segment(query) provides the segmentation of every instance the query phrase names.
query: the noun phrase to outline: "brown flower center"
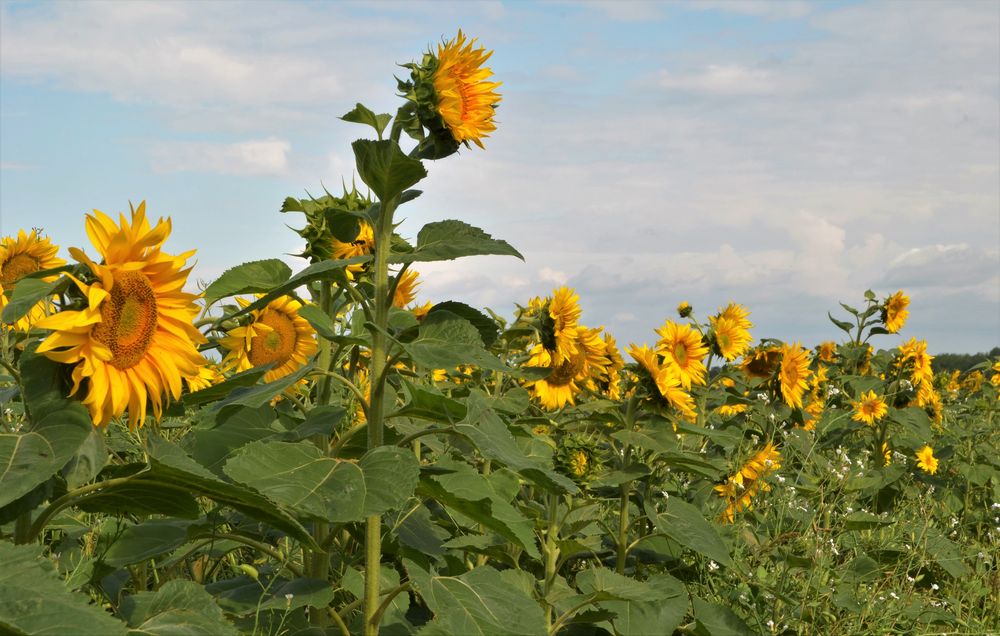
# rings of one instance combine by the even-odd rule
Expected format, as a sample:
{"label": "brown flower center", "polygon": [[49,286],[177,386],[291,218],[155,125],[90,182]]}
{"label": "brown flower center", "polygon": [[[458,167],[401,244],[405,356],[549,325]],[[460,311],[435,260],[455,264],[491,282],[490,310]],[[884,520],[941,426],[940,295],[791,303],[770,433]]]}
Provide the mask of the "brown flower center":
{"label": "brown flower center", "polygon": [[545,379],[548,384],[554,386],[567,386],[582,372],[586,364],[586,353],[581,345],[575,353],[554,369],[550,375]]}
{"label": "brown flower center", "polygon": [[271,328],[271,330],[260,333],[252,338],[248,356],[251,363],[256,367],[274,363],[279,366],[291,359],[295,346],[297,333],[293,322],[288,316],[281,312],[268,310],[257,320],[258,324],[263,324]]}
{"label": "brown flower center", "polygon": [[157,303],[155,293],[146,277],[138,272],[129,272],[116,275],[110,295],[101,306],[102,321],[94,329],[93,334],[94,338],[109,348],[113,356],[109,364],[121,370],[134,366],[144,357],[150,346],[157,327]]}
{"label": "brown flower center", "polygon": [[13,283],[25,275],[41,270],[41,261],[27,253],[21,253],[15,255],[4,262],[0,268],[0,284],[7,285]]}

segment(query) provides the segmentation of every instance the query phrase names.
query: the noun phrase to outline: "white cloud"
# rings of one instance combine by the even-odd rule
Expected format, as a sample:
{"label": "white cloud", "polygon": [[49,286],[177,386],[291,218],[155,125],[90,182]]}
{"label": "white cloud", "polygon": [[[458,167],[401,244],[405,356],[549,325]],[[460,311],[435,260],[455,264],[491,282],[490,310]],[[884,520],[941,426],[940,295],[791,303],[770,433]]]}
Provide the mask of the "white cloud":
{"label": "white cloud", "polygon": [[155,172],[164,173],[189,171],[242,176],[274,176],[286,174],[288,170],[288,156],[291,146],[287,141],[275,139],[247,141],[229,144],[198,142],[162,142],[154,144],[150,150],[150,161]]}
{"label": "white cloud", "polygon": [[787,88],[775,73],[767,69],[751,68],[735,64],[711,64],[702,70],[690,73],[675,73],[665,70],[659,72],[658,83],[661,88],[719,95],[761,95],[772,94]]}
{"label": "white cloud", "polygon": [[697,0],[691,4],[695,9],[716,10],[732,13],[758,16],[775,19],[793,19],[805,17],[814,11],[814,7],[808,3],[797,0],[783,0],[779,1],[771,0]]}

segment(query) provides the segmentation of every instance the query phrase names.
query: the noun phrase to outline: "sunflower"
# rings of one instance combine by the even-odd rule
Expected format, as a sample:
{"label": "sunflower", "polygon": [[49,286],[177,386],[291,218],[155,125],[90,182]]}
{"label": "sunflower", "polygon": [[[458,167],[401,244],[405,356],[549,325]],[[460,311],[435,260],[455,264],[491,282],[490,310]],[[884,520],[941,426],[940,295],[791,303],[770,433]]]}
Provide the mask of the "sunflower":
{"label": "sunflower", "polygon": [[624,368],[624,363],[614,338],[610,333],[604,332],[602,339],[604,346],[604,355],[608,362],[603,374],[598,380],[599,389],[603,391],[610,400],[620,400],[622,396],[622,381],[621,372]]}
{"label": "sunflower", "polygon": [[726,501],[727,505],[719,519],[724,522],[732,523],[737,512],[751,509],[754,497],[761,491],[770,491],[770,486],[763,480],[769,475],[780,468],[781,455],[779,450],[769,441],[763,448],[750,457],[744,465],[721,484],[714,486],[714,490]]}
{"label": "sunflower", "polygon": [[898,333],[900,329],[904,326],[909,314],[907,308],[911,300],[904,294],[901,289],[887,298],[883,306],[882,313],[882,320],[888,333]]}
{"label": "sunflower", "polygon": [[866,393],[862,393],[857,401],[851,402],[854,409],[852,416],[853,420],[873,425],[887,414],[888,408],[886,403],[883,398],[875,394],[872,389]]}
{"label": "sunflower", "polygon": [[542,344],[552,352],[553,362],[557,366],[577,354],[577,324],[581,314],[581,310],[579,306],[579,296],[570,288],[564,286],[554,290],[553,295],[549,301],[547,311],[543,314],[542,333]]}
{"label": "sunflower", "polygon": [[679,325],[668,320],[664,325],[655,331],[661,337],[656,346],[657,352],[662,356],[666,365],[673,368],[685,389],[690,389],[692,384],[704,384],[707,371],[702,361],[708,353],[708,348],[704,346],[701,334],[687,324]]}
{"label": "sunflower", "polygon": [[[28,274],[65,265],[65,261],[56,257],[58,246],[52,245],[49,238],[40,237],[37,230],[33,230],[29,233],[19,230],[17,237],[5,237],[0,240],[0,313],[7,304],[7,298],[3,296],[4,290],[13,293],[16,281]],[[48,300],[42,300],[12,325],[16,330],[26,331],[36,322],[47,315],[52,306]],[[49,276],[42,280],[51,281],[56,277]]]}
{"label": "sunflower", "polygon": [[991,367],[993,373],[990,379],[991,383],[995,386],[1000,387],[1000,360]]}
{"label": "sunflower", "polygon": [[474,48],[477,39],[467,40],[460,29],[456,38],[438,46],[437,65],[432,75],[433,87],[437,97],[437,111],[455,141],[466,144],[470,141],[483,148],[482,140],[497,128],[494,123],[495,109],[502,97],[494,91],[501,83],[487,81],[493,74],[491,69],[483,65],[493,53],[482,47]]}
{"label": "sunflower", "polygon": [[225,380],[225,376],[221,372],[216,364],[208,363],[199,368],[198,373],[193,376],[184,378],[189,391],[193,393],[210,387],[220,383]]}
{"label": "sunflower", "polygon": [[87,304],[80,310],[66,310],[39,321],[36,326],[54,331],[38,347],[39,352],[58,362],[73,365],[71,395],[77,394],[86,385],[84,401],[96,426],[104,426],[113,417],[128,411],[130,428],[144,423],[148,400],[158,421],[161,417],[164,398],[179,399],[184,379],[198,376],[200,367],[207,363],[195,347],[206,340],[191,322],[199,313],[195,295],[182,292],[190,270],[184,268],[193,251],[174,257],[160,251],[171,230],[170,220],[161,219],[151,228],[143,201],[127,220],[122,214],[119,223],[96,209],[86,220],[87,233],[104,262],[98,265],[78,249],[70,248],[74,258],[88,266],[96,281],[90,285],[73,278]]}
{"label": "sunflower", "polygon": [[655,352],[646,345],[640,347],[633,344],[629,347],[628,352],[632,357],[648,374],[659,394],[668,404],[678,409],[685,418],[690,421],[695,421],[697,417],[694,401],[691,395],[683,390],[679,377],[671,367],[662,366]]}
{"label": "sunflower", "polygon": [[687,318],[692,314],[693,310],[692,306],[686,301],[682,301],[677,307],[676,310],[680,318]]}
{"label": "sunflower", "polygon": [[[302,367],[317,350],[316,332],[308,322],[297,313],[302,304],[290,296],[280,296],[262,308],[250,312],[250,318],[247,324],[233,328],[219,342],[228,352],[222,363],[223,368],[239,372],[267,365],[274,365],[264,375],[265,382],[271,382],[287,375]],[[251,303],[243,299],[237,299],[241,306],[246,307]]]}
{"label": "sunflower", "polygon": [[978,392],[982,386],[985,378],[981,371],[977,370],[971,372],[961,381],[961,388],[970,393]]}
{"label": "sunflower", "polygon": [[836,350],[837,346],[835,342],[831,341],[825,341],[818,346],[817,350],[818,350],[817,354],[820,360],[824,362],[831,363],[834,361],[836,354]]}
{"label": "sunflower", "polygon": [[933,423],[940,425],[943,418],[943,406],[940,396],[931,383],[921,383],[918,388],[915,402],[915,405],[925,410],[931,418]]}
{"label": "sunflower", "polygon": [[531,357],[525,366],[532,367],[552,367],[550,374],[544,378],[532,382],[529,387],[532,394],[546,410],[556,410],[568,404],[575,404],[575,398],[593,379],[605,374],[610,361],[605,356],[605,345],[599,336],[600,330],[588,328],[584,326],[575,326],[574,331],[573,354],[557,363],[555,353],[540,344],[535,345],[530,352]]}
{"label": "sunflower", "polygon": [[781,349],[778,347],[759,345],[747,353],[744,358],[739,367],[748,377],[769,378],[777,367],[780,361],[781,355]]}
{"label": "sunflower", "polygon": [[749,313],[742,305],[730,303],[715,316],[710,317],[716,347],[720,355],[731,361],[743,354],[749,346],[752,339],[748,330],[754,326],[748,319]]}
{"label": "sunflower", "polygon": [[900,355],[897,364],[901,366],[909,367],[911,372],[910,381],[917,387],[925,383],[929,384],[933,382],[932,356],[926,353],[927,345],[926,341],[918,341],[915,337],[900,346]]}
{"label": "sunflower", "polygon": [[916,456],[918,468],[929,474],[935,474],[938,468],[939,463],[938,459],[934,457],[933,450],[929,445],[925,445],[924,447],[917,451]]}
{"label": "sunflower", "polygon": [[891,450],[887,442],[882,442],[881,447],[881,452],[883,460],[883,466],[890,466],[892,457]]}
{"label": "sunflower", "polygon": [[748,404],[725,404],[718,407],[716,411],[720,416],[728,418],[740,414],[745,413],[748,409]]}
{"label": "sunflower", "polygon": [[809,367],[810,362],[808,352],[797,343],[792,345],[784,344],[781,349],[781,358],[779,376],[781,392],[785,403],[795,408],[802,408],[802,397],[808,389]]}
{"label": "sunflower", "polygon": [[[357,235],[351,242],[343,242],[331,234],[330,241],[330,258],[341,260],[373,253],[375,244],[374,232],[372,227],[367,221],[359,221]],[[348,265],[345,269],[349,280],[353,280],[354,275],[364,270],[367,264],[362,262],[356,264]]]}
{"label": "sunflower", "polygon": [[398,276],[398,281],[395,288],[393,300],[393,306],[401,309],[415,300],[416,294],[416,288],[421,284],[418,280],[418,273],[413,270],[407,270]]}
{"label": "sunflower", "polygon": [[[20,229],[17,237],[5,237],[0,240],[0,284],[12,290],[16,281],[28,274],[65,265],[65,261],[56,257],[58,246],[52,245],[49,238],[40,237],[37,230],[32,230],[29,234]],[[53,280],[49,277],[44,280]]]}

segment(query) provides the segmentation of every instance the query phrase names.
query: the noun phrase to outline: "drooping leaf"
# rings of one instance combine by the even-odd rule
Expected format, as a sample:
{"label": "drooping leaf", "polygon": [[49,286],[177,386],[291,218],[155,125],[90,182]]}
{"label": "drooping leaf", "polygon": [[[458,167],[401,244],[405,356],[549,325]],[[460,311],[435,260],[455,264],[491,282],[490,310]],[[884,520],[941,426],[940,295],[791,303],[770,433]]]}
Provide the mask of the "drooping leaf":
{"label": "drooping leaf", "polygon": [[660,593],[646,583],[620,574],[603,567],[593,567],[585,570],[577,575],[576,584],[582,593],[595,595],[595,600],[655,601],[660,599]]}
{"label": "drooping leaf", "polygon": [[357,140],[352,143],[359,176],[371,189],[381,202],[385,202],[400,194],[423,179],[427,174],[422,162],[406,155],[394,140]]}
{"label": "drooping leaf", "polygon": [[486,369],[517,373],[492,354],[484,349],[478,330],[467,320],[449,312],[441,311],[432,315],[428,315],[421,324],[417,338],[401,345],[415,362],[429,369],[452,369],[459,366],[470,364]]}
{"label": "drooping leaf", "polygon": [[204,295],[206,305],[210,305],[222,298],[235,295],[255,293],[264,293],[288,280],[292,272],[288,265],[278,259],[266,259],[245,263],[228,269],[217,279],[206,288]]}
{"label": "drooping leaf", "polygon": [[613,600],[600,602],[600,607],[615,614],[612,623],[616,633],[622,636],[646,636],[650,634],[672,634],[688,611],[689,599],[684,583],[671,576],[666,574],[656,574],[643,582],[659,595],[655,601],[635,601]]}
{"label": "drooping leaf", "polygon": [[298,314],[307,321],[316,331],[320,336],[329,340],[333,340],[337,338],[336,328],[334,323],[330,316],[314,305],[303,305],[298,309]]}
{"label": "drooping leaf", "polygon": [[17,634],[77,634],[83,625],[94,632],[112,636],[126,634],[125,624],[115,619],[97,605],[92,604],[86,595],[69,591],[56,572],[52,563],[41,555],[42,547],[34,545],[17,546],[0,541],[0,562],[3,566],[0,570],[0,631],[8,631]]}
{"label": "drooping leaf", "polygon": [[466,304],[454,301],[445,301],[432,306],[427,315],[431,316],[436,312],[445,311],[469,321],[478,331],[484,346],[489,347],[495,343],[499,335],[499,328],[496,322],[490,317]]}
{"label": "drooping leaf", "polygon": [[408,417],[425,419],[449,424],[463,419],[467,413],[467,407],[462,402],[448,397],[429,387],[420,387],[402,378],[401,382],[407,397],[407,402],[389,417]]}
{"label": "drooping leaf", "polygon": [[192,521],[171,519],[152,519],[139,524],[127,527],[115,540],[103,555],[103,561],[114,568],[141,562],[172,551],[186,543]]}
{"label": "drooping leaf", "polygon": [[234,375],[220,383],[193,393],[189,393],[182,398],[184,404],[189,407],[202,405],[228,397],[233,390],[255,385],[268,371],[268,367],[258,368],[250,369]]}
{"label": "drooping leaf", "polygon": [[697,622],[697,635],[702,636],[749,636],[754,633],[739,616],[730,609],[718,604],[705,601],[694,595],[692,599],[695,618]]}
{"label": "drooping leaf", "polygon": [[505,241],[493,238],[483,230],[458,220],[446,220],[426,224],[418,233],[416,246],[412,252],[390,254],[390,263],[406,263],[450,260],[465,256],[482,255],[505,255],[514,256],[523,260],[523,256],[518,251]]}
{"label": "drooping leaf", "polygon": [[216,403],[212,408],[217,411],[224,413],[228,410],[232,410],[239,407],[259,408],[269,403],[273,399],[307,375],[313,368],[311,364],[307,364],[293,372],[276,380],[267,383],[244,388],[234,389],[227,398]]}

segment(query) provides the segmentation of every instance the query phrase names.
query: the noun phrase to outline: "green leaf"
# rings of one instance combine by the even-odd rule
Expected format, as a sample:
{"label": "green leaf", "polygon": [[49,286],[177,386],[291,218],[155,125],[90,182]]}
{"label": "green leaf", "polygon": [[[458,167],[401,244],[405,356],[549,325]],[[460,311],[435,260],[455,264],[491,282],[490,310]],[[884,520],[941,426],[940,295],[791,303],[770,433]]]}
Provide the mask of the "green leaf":
{"label": "green leaf", "polygon": [[698,508],[675,497],[670,497],[666,502],[664,512],[658,515],[655,520],[658,530],[677,542],[723,565],[731,566],[732,562],[728,549],[715,528],[701,513]]}
{"label": "green leaf", "polygon": [[127,527],[103,555],[103,561],[109,565],[116,568],[148,560],[179,548],[187,542],[188,530],[192,521],[164,519],[162,520],[148,520],[140,524]]}
{"label": "green leaf", "polygon": [[560,493],[576,493],[580,491],[572,480],[557,472],[537,459],[528,457],[521,451],[507,426],[489,406],[485,397],[480,392],[473,392],[467,400],[468,413],[466,418],[454,429],[474,443],[484,457],[499,461],[545,489]]}
{"label": "green leaf", "polygon": [[100,472],[108,462],[109,456],[105,441],[105,431],[91,426],[91,430],[63,470],[68,489],[75,489],[92,481]]}
{"label": "green leaf", "polygon": [[448,312],[469,321],[478,331],[484,345],[490,348],[496,341],[499,334],[499,326],[492,318],[466,304],[454,301],[445,301],[434,305],[428,312],[428,317],[439,311]]}
{"label": "green leaf", "polygon": [[422,180],[427,174],[422,162],[406,155],[395,141],[387,140],[374,141],[370,140],[358,140],[352,143],[359,176],[371,189],[381,202],[388,201]]}
{"label": "green leaf", "polygon": [[238,636],[239,632],[225,617],[221,609],[201,585],[190,581],[174,580],[166,582],[157,592],[140,592],[126,598],[122,605],[122,614],[127,618],[130,628],[130,636],[150,635],[161,636],[230,636]]}
{"label": "green leaf", "polygon": [[163,482],[229,506],[254,518],[266,522],[310,546],[315,546],[312,537],[290,513],[259,494],[242,486],[222,481],[187,455],[178,446],[159,438],[149,438],[149,451],[151,470],[130,483],[152,483]]}
{"label": "green leaf", "polygon": [[272,436],[277,432],[272,426],[277,417],[273,408],[267,404],[258,408],[244,407],[229,409],[217,416],[218,425],[212,428],[195,428],[190,435],[190,448],[192,457],[200,464],[222,477],[222,467],[230,456],[238,449],[246,444]]}
{"label": "green leaf", "polygon": [[231,478],[254,489],[270,499],[308,518],[332,522],[353,522],[398,507],[413,494],[419,473],[419,464],[411,452],[393,447],[379,447],[367,453],[356,463],[326,456],[312,443],[254,442],[244,447],[226,463],[224,470]]}
{"label": "green leaf", "polygon": [[91,604],[88,596],[69,591],[58,575],[52,563],[41,555],[43,547],[33,545],[15,546],[5,542],[0,542],[0,605],[0,631],[18,634],[78,634],[83,626],[93,633],[111,636],[126,634],[125,625],[111,616],[97,605]]}
{"label": "green leaf", "polygon": [[390,263],[405,263],[450,260],[465,256],[482,255],[510,255],[524,260],[522,255],[505,241],[493,238],[483,230],[458,220],[446,220],[427,224],[418,232],[417,245],[412,252],[390,254]]}
{"label": "green leaf", "polygon": [[336,328],[334,323],[330,316],[317,306],[313,305],[304,305],[299,308],[298,313],[301,317],[308,321],[311,326],[315,329],[320,336],[329,340],[333,340],[337,338]]}
{"label": "green leaf", "polygon": [[705,601],[696,596],[692,597],[694,613],[698,626],[697,634],[708,636],[750,636],[753,632],[740,617],[727,607]]}
{"label": "green leaf", "polygon": [[270,403],[270,401],[300,380],[313,369],[312,364],[307,364],[290,374],[268,383],[233,390],[227,398],[213,405],[212,409],[221,412],[239,407],[259,408]]}
{"label": "green leaf", "polygon": [[612,621],[616,635],[621,636],[647,636],[651,634],[672,634],[687,613],[689,602],[689,598],[684,583],[667,574],[655,574],[644,582],[650,588],[656,591],[658,598],[654,601],[620,601],[616,600],[600,602],[600,607],[616,614]]}
{"label": "green leaf", "polygon": [[836,326],[844,331],[849,334],[856,325],[852,325],[850,322],[844,321],[839,320],[832,317],[832,313],[828,312],[828,317]]}
{"label": "green leaf", "polygon": [[345,267],[370,261],[373,257],[369,255],[362,255],[340,260],[326,260],[315,263],[302,270],[283,283],[273,288],[263,296],[245,307],[230,315],[229,318],[235,318],[264,307],[275,299],[289,294],[298,288],[309,283],[320,280],[330,280],[335,278]]}
{"label": "green leaf", "polygon": [[647,584],[622,575],[603,567],[596,567],[585,570],[576,576],[576,585],[582,593],[595,595],[597,600],[654,601],[659,600],[661,596],[659,592]]}
{"label": "green leaf", "polygon": [[268,259],[245,263],[228,269],[217,279],[206,288],[204,295],[206,306],[212,304],[222,298],[235,295],[255,293],[265,293],[287,281],[291,275],[291,270],[288,265],[278,259]]}
{"label": "green leaf", "polygon": [[507,501],[496,493],[490,484],[484,477],[467,465],[454,462],[439,461],[438,465],[455,471],[454,472],[422,479],[418,491],[421,495],[432,498],[451,509],[486,527],[521,547],[532,557],[541,558],[535,542],[532,523]]}
{"label": "green leaf", "polygon": [[54,281],[50,282],[32,278],[24,278],[17,282],[12,294],[0,317],[0,323],[12,324],[24,316],[36,305],[45,298],[62,292],[70,285],[70,279],[66,277],[61,277]]}
{"label": "green leaf", "polygon": [[425,419],[449,424],[462,419],[466,416],[467,410],[463,403],[448,397],[429,387],[422,387],[415,385],[404,379],[400,379],[408,397],[407,403],[388,417],[408,417]]}
{"label": "green leaf", "polygon": [[78,451],[92,433],[93,427],[88,413],[80,403],[63,400],[46,401],[31,413],[45,414],[28,431],[16,434],[0,434],[0,508],[28,493],[63,468]]}
{"label": "green leaf", "polygon": [[220,383],[193,393],[187,394],[181,399],[187,407],[197,406],[225,398],[235,389],[253,386],[266,374],[269,369],[265,368],[253,368],[234,375]]}
{"label": "green leaf", "polygon": [[376,114],[361,103],[357,103],[354,109],[342,116],[340,119],[349,122],[369,125],[374,128],[380,139],[385,128],[392,119],[391,114]]}
{"label": "green leaf", "polygon": [[947,538],[939,531],[933,528],[928,530],[927,543],[927,552],[948,574],[957,579],[969,576],[971,571],[964,561],[959,546]]}
{"label": "green leaf", "polygon": [[459,576],[433,576],[407,560],[407,567],[412,583],[428,607],[434,614],[434,618],[425,629],[433,633],[491,636],[519,636],[545,633],[545,620],[541,607],[527,594],[502,576],[500,572],[488,566],[481,566]]}
{"label": "green leaf", "polygon": [[880,517],[871,513],[862,511],[857,511],[845,515],[842,520],[843,526],[846,530],[865,530],[881,526],[894,524],[894,520],[880,518]]}
{"label": "green leaf", "polygon": [[410,342],[401,344],[413,361],[429,369],[452,369],[461,365],[472,364],[481,368],[512,373],[517,371],[506,365],[493,354],[484,349],[479,332],[468,320],[446,311],[441,311],[426,317],[420,326],[417,338]]}
{"label": "green leaf", "polygon": [[170,484],[137,477],[128,482],[103,488],[76,501],[75,506],[86,512],[120,515],[130,514],[139,515],[161,514],[180,518],[193,519],[200,515],[200,509],[193,495]]}

